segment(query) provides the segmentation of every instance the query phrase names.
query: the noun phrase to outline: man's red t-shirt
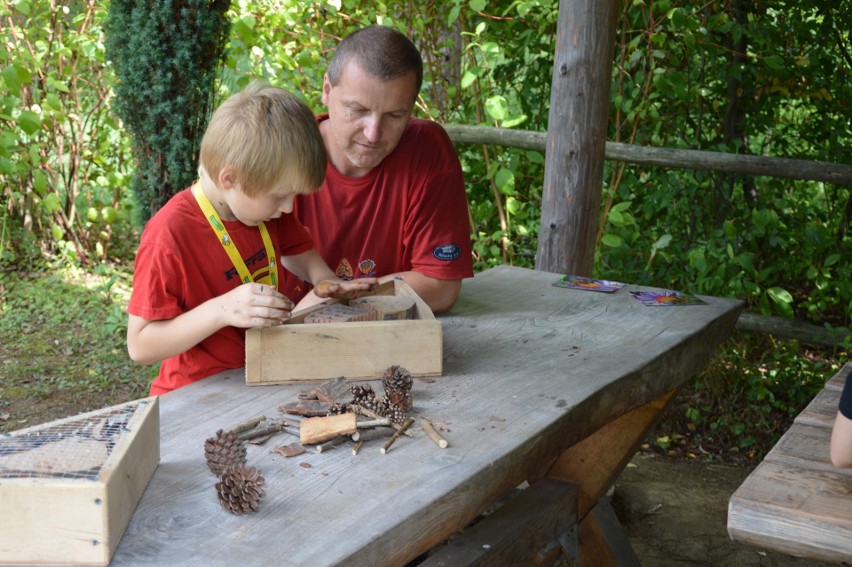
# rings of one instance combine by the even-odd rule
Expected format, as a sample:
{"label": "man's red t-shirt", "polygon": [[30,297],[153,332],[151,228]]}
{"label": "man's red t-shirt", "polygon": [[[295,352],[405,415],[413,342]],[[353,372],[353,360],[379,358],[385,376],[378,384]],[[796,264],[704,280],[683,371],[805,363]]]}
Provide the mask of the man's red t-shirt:
{"label": "man's red t-shirt", "polygon": [[[355,178],[342,175],[329,162],[324,184],[316,194],[297,196],[294,214],[310,231],[316,248],[329,266],[340,277],[346,279],[375,276],[413,270],[438,279],[459,279],[473,276],[468,209],[460,163],[451,141],[441,126],[433,121],[412,118],[395,150],[367,175]],[[318,120],[328,119],[325,113]]]}
{"label": "man's red t-shirt", "polygon": [[[191,191],[187,189],[176,195],[149,220],[143,232],[136,258],[133,286],[128,312],[148,320],[171,319],[235,288],[241,284],[235,268],[203,214]],[[245,365],[245,330],[226,326],[186,352],[163,361],[158,377],[152,382],[151,395],[157,395],[173,390],[227,369],[238,368]],[[230,237],[256,280],[268,272],[268,262],[259,229],[234,221],[223,221]],[[313,247],[310,236],[302,225],[290,214],[265,222],[278,258],[305,252]],[[293,275],[285,272],[279,262],[279,291],[295,301],[304,294],[304,284]]]}

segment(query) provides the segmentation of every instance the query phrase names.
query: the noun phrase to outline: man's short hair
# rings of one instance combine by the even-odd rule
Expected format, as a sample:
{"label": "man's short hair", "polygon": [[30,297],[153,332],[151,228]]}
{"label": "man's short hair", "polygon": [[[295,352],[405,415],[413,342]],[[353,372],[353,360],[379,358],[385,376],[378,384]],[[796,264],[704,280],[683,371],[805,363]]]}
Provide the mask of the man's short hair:
{"label": "man's short hair", "polygon": [[220,171],[226,167],[233,167],[244,192],[249,196],[272,190],[283,184],[290,185],[296,193],[313,193],[321,186],[326,172],[327,156],[315,115],[304,102],[286,90],[256,82],[230,97],[217,108],[212,117],[202,140],[200,151],[200,164],[213,180],[217,181]]}
{"label": "man's short hair", "polygon": [[344,67],[353,57],[364,71],[384,82],[402,77],[409,73],[414,73],[416,77],[417,89],[415,96],[419,93],[423,79],[423,64],[419,50],[408,37],[396,29],[379,25],[373,25],[353,32],[340,42],[329,64],[327,72],[331,85],[335,86],[339,83]]}

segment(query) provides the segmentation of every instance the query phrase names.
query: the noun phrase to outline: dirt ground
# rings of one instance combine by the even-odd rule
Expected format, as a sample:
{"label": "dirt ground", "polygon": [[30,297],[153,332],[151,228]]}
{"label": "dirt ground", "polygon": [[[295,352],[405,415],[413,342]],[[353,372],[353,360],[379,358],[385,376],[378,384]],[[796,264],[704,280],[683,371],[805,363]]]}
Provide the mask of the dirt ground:
{"label": "dirt ground", "polygon": [[616,482],[612,498],[612,504],[642,565],[648,567],[708,566],[719,567],[822,567],[830,564],[765,551],[731,541],[726,529],[728,499],[750,472],[750,468],[702,462],[691,462],[672,460],[653,453],[638,453]]}

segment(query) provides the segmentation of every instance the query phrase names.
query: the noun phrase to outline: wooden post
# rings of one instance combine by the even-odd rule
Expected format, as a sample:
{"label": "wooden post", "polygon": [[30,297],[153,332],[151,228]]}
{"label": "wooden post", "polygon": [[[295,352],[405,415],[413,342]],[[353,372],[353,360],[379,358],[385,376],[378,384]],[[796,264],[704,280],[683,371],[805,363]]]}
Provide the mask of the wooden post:
{"label": "wooden post", "polygon": [[536,266],[537,270],[592,276],[601,198],[608,111],[610,103],[610,80],[620,2],[616,0],[560,0],[548,132],[541,219]]}

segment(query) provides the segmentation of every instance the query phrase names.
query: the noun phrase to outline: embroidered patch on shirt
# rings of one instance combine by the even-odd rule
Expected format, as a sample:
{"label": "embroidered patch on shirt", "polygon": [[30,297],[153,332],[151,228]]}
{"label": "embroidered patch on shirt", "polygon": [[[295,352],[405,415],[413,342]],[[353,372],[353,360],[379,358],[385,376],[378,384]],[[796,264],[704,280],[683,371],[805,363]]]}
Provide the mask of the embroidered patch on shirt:
{"label": "embroidered patch on shirt", "polygon": [[446,244],[433,249],[433,255],[436,259],[444,261],[451,261],[457,259],[461,253],[461,249],[458,245],[452,244]]}

